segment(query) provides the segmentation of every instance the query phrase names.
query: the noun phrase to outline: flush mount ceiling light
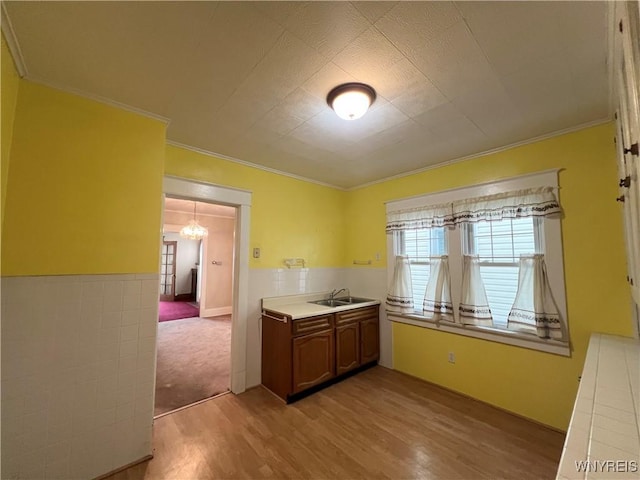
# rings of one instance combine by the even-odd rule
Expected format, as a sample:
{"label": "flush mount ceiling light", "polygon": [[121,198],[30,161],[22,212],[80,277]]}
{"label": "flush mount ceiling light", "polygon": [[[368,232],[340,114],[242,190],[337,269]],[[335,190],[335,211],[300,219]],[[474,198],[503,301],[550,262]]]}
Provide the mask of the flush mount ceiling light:
{"label": "flush mount ceiling light", "polygon": [[189,223],[189,224],[182,228],[180,232],[180,236],[188,239],[195,240],[200,240],[208,235],[208,232],[206,228],[198,224],[196,217],[196,202],[192,202],[194,203],[194,217]]}
{"label": "flush mount ceiling light", "polygon": [[362,117],[376,98],[376,92],[371,86],[361,83],[345,83],[334,88],[330,91],[327,97],[327,102],[340,118],[347,120],[354,120]]}

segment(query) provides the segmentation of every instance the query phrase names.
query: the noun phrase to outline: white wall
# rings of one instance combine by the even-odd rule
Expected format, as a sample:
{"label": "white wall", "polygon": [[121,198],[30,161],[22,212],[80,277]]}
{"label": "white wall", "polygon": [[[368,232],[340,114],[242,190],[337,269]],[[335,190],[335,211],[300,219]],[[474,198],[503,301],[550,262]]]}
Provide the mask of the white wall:
{"label": "white wall", "polygon": [[[202,217],[200,220],[202,225],[208,228],[205,276],[206,274],[206,292],[204,296],[204,316],[231,313],[233,293],[233,264],[235,219],[231,218],[209,217]],[[213,264],[214,260],[218,264]]]}
{"label": "white wall", "polygon": [[81,275],[2,278],[2,478],[93,478],[151,454],[156,336],[157,326],[159,278],[158,274],[128,274],[124,275]]}
{"label": "white wall", "polygon": [[191,269],[196,268],[199,258],[199,251],[200,241],[196,240],[186,239],[180,236],[179,233],[169,232],[165,232],[163,235],[165,241],[177,241],[176,274],[176,282],[175,295],[191,293]]}

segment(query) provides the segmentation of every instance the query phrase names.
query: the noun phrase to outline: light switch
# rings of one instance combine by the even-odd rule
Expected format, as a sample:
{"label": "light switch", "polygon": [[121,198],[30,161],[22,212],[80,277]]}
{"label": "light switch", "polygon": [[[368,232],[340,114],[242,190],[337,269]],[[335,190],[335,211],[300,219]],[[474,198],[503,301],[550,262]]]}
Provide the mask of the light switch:
{"label": "light switch", "polygon": [[257,258],[256,259],[260,258],[260,248],[253,248],[253,258]]}

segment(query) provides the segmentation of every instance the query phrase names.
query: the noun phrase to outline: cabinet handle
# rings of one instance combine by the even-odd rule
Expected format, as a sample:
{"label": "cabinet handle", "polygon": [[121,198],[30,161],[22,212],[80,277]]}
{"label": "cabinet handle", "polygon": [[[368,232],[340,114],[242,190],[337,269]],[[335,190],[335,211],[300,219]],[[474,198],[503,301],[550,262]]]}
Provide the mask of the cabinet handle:
{"label": "cabinet handle", "polygon": [[262,315],[268,318],[285,323],[287,323],[287,317],[280,318],[278,317],[273,316],[265,312],[263,312]]}
{"label": "cabinet handle", "polygon": [[628,148],[624,148],[623,151],[624,155],[625,154],[629,153],[635,156],[638,156],[640,152],[638,143],[637,142],[633,144]]}
{"label": "cabinet handle", "polygon": [[624,203],[625,201],[625,197],[626,196],[622,195],[621,196],[616,198],[616,201]]}
{"label": "cabinet handle", "polygon": [[629,188],[631,184],[631,177],[629,176],[624,177],[626,178],[620,179],[619,183],[619,187]]}

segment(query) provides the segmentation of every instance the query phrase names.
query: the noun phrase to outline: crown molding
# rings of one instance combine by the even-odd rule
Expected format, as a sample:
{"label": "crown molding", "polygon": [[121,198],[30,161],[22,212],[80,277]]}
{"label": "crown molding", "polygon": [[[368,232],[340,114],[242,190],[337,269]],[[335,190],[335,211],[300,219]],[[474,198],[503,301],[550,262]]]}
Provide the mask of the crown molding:
{"label": "crown molding", "polygon": [[527,145],[559,136],[596,126],[610,122],[612,118],[604,118],[553,132],[493,149],[449,160],[425,167],[406,172],[345,189],[347,191],[353,191],[389,181],[421,173],[450,165],[498,153],[515,148]]}
{"label": "crown molding", "polygon": [[111,99],[70,87],[62,86],[53,82],[42,79],[34,76],[29,75],[24,79],[33,83],[74,95],[78,96],[133,113],[162,122],[163,123],[168,126],[171,120],[168,118],[145,110],[112,100]]}
{"label": "crown molding", "polygon": [[38,77],[29,73],[10,19],[7,11],[5,2],[0,1],[1,23],[1,28],[6,40],[15,65],[19,75],[22,79],[51,88],[95,101],[159,121],[167,125],[170,123],[170,119],[117,101],[70,87],[60,85],[55,83]]}
{"label": "crown molding", "polygon": [[271,168],[246,161],[225,155],[216,153],[199,148],[173,141],[167,140],[166,144],[170,145],[228,161],[271,173],[289,177],[298,180],[316,184],[342,191],[353,191],[389,181],[421,173],[446,166],[498,153],[515,148],[527,145],[552,138],[610,122],[612,118],[604,118],[542,135],[489,150],[453,159],[373,181],[351,187],[345,188]]}
{"label": "crown molding", "polygon": [[217,153],[200,148],[184,144],[171,140],[167,140],[165,144],[169,145],[198,153],[227,161],[274,174],[288,177],[297,180],[315,184],[322,186],[331,188],[342,191],[346,191],[348,189],[324,182],[306,177],[275,169],[226,155]]}
{"label": "crown molding", "polygon": [[[306,182],[342,191],[353,191],[389,181],[421,173],[438,168],[504,151],[595,126],[611,121],[611,118],[604,118],[510,144],[493,149],[453,159],[347,188],[250,162],[167,139],[166,144],[248,167]],[[5,2],[0,2],[1,22],[1,28],[6,40],[19,76],[29,81],[117,108],[159,121],[168,126],[172,119],[97,95],[89,93],[73,88],[62,86],[29,74],[22,53],[7,12]],[[616,2],[608,2],[606,20],[608,24],[607,32],[608,52],[607,62],[609,81],[609,108],[611,117],[615,109],[615,99],[613,86]]]}
{"label": "crown molding", "polygon": [[5,2],[0,2],[1,30],[5,37],[9,49],[13,59],[14,64],[18,73],[21,78],[25,78],[28,74],[28,72],[17,38],[7,11]]}
{"label": "crown molding", "polygon": [[[539,136],[493,149],[454,159],[354,186],[346,188],[247,161],[166,139],[166,144],[252,168],[306,182],[342,191],[352,191],[449,165],[497,153],[605,123],[612,119],[605,118]],[[72,88],[66,87],[29,75],[4,2],[0,2],[1,18],[1,29],[4,34],[16,68],[20,77],[35,83],[92,100],[163,122],[168,126],[171,120],[165,117],[100,96]],[[613,89],[613,75],[616,2],[608,2],[606,20],[608,24],[607,32],[608,52],[607,62],[609,81],[609,108],[611,117],[615,109]]]}

